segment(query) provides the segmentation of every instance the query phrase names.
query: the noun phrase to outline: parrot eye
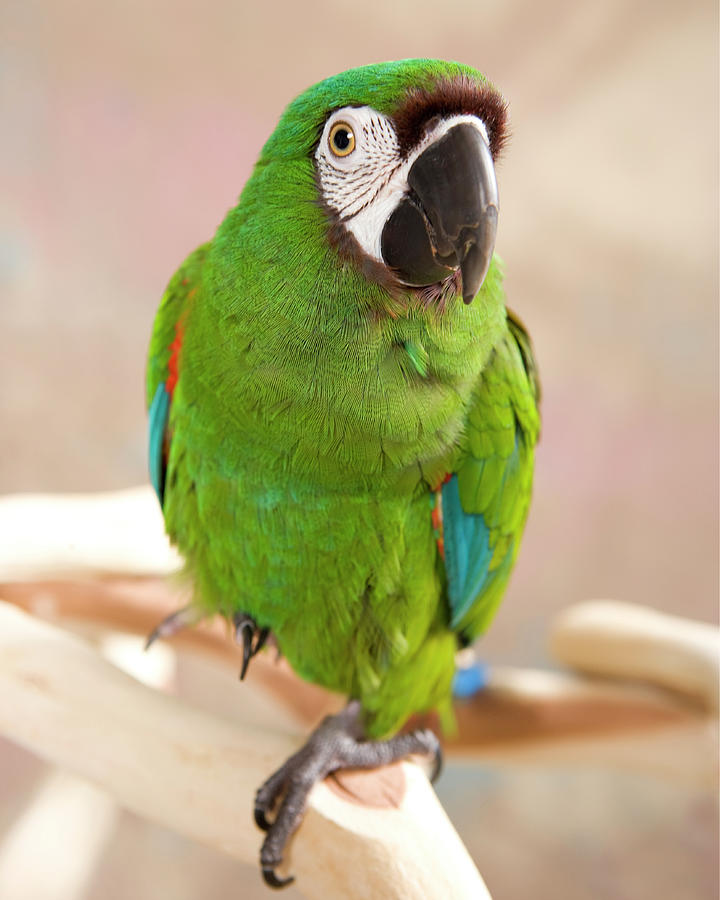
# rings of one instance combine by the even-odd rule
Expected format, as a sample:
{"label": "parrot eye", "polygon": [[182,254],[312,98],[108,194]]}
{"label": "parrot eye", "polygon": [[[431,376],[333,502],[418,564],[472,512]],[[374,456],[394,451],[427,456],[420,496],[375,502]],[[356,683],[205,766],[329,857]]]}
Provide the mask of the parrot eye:
{"label": "parrot eye", "polygon": [[387,183],[400,162],[397,139],[392,120],[370,107],[347,106],[333,110],[326,119],[314,153],[314,161],[319,179],[320,197],[334,213],[344,220],[368,206]]}
{"label": "parrot eye", "polygon": [[331,151],[336,157],[345,157],[352,153],[355,148],[355,136],[351,126],[341,121],[334,124],[331,129],[328,140]]}

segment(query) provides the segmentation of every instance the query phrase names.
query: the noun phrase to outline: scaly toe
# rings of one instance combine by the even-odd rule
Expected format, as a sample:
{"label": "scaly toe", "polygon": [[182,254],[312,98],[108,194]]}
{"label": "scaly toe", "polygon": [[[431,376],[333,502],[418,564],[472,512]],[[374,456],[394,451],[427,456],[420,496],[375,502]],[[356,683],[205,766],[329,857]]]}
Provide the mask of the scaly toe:
{"label": "scaly toe", "polygon": [[[312,734],[305,745],[285,762],[258,790],[255,798],[254,813],[255,822],[266,834],[260,853],[260,861],[263,878],[269,886],[277,888],[285,886],[294,880],[281,878],[275,874],[282,861],[285,848],[303,818],[308,795],[314,784],[338,768],[374,768],[414,754],[431,755],[434,759],[433,780],[439,772],[442,760],[438,738],[431,730],[423,730],[399,735],[384,741],[363,741],[360,721],[361,711],[358,701],[351,701],[341,713],[326,718]],[[281,796],[282,800],[274,813],[277,802]]]}

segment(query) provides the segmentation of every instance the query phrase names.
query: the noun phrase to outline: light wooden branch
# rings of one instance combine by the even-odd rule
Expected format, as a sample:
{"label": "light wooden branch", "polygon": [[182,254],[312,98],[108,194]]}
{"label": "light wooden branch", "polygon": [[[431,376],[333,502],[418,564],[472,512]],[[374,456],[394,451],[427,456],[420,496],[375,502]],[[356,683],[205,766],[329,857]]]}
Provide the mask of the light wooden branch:
{"label": "light wooden branch", "polygon": [[551,650],[556,658],[567,665],[589,674],[633,681],[638,680],[646,681],[692,697],[711,712],[718,712],[720,680],[720,632],[716,627],[663,613],[646,607],[614,601],[596,600],[577,604],[564,611],[555,622],[550,639]]}
{"label": "light wooden branch", "polygon": [[[598,765],[636,769],[696,786],[712,788],[716,780],[717,732],[715,714],[699,705],[696,698],[652,684],[652,671],[635,671],[645,683],[586,677],[567,672],[492,666],[488,686],[470,700],[455,703],[459,732],[445,741],[445,753],[497,766],[552,764]],[[23,583],[0,583],[0,596],[33,613],[67,625],[93,626],[145,635],[179,603],[172,586],[158,579],[113,578],[106,576]],[[272,652],[255,657],[245,681],[233,699],[244,720],[267,726],[272,721],[306,734],[323,716],[340,708],[343,699],[300,679]],[[240,653],[223,622],[217,620],[180,633],[166,644],[180,651],[197,651],[229,667],[234,674],[240,667]],[[614,655],[634,657],[634,646],[623,639],[623,618],[612,617],[614,639],[619,645]],[[678,629],[678,654],[690,652]],[[672,671],[673,646],[668,643],[664,651]],[[710,626],[701,626],[712,640],[716,631]]]}
{"label": "light wooden branch", "polygon": [[[252,862],[262,837],[248,826],[252,791],[324,714],[338,708],[340,699],[300,680],[265,653],[255,659],[237,702],[246,704],[255,691],[272,700],[274,722],[284,723],[285,735],[272,730],[266,718],[240,732],[233,726],[135,684],[76,641],[6,609],[0,611],[0,731],[45,757],[101,783],[129,808]],[[495,668],[488,689],[456,707],[460,735],[446,745],[449,752],[497,765],[580,764],[631,767],[712,789],[716,783],[718,637],[714,627],[674,619],[637,607],[595,602],[570,609],[553,631],[552,649],[566,665],[604,677],[601,681],[567,673]],[[66,623],[81,621],[145,635],[181,601],[160,577],[177,570],[179,562],[162,533],[162,522],[150,488],[104,495],[0,498],[0,596],[36,614]],[[483,884],[416,766],[405,766],[326,781],[312,793],[311,812],[294,842],[290,865],[308,896],[487,896]],[[172,644],[198,649],[239,668],[239,657],[225,628],[217,622],[177,635]],[[419,850],[431,880],[418,887],[402,863],[408,841]],[[378,793],[406,798],[381,814],[366,805]],[[454,868],[459,880],[447,886],[441,878]],[[347,803],[348,791],[362,798],[365,805]],[[347,867],[358,851],[358,868]]]}
{"label": "light wooden branch", "polygon": [[[81,640],[0,602],[0,732],[45,759],[102,785],[124,806],[152,820],[255,865],[261,836],[250,822],[254,790],[300,743],[299,736],[242,728],[144,686],[115,668]],[[406,762],[377,772],[355,773],[346,781],[325,781],[312,791],[305,821],[290,846],[286,865],[297,877],[297,886],[310,898],[334,897],[439,900],[490,897],[481,878],[419,767]]]}
{"label": "light wooden branch", "polygon": [[182,560],[166,539],[160,507],[152,489],[144,486],[120,491],[87,494],[45,495],[18,494],[0,497],[0,581],[18,581],[92,572],[166,575],[178,570]]}

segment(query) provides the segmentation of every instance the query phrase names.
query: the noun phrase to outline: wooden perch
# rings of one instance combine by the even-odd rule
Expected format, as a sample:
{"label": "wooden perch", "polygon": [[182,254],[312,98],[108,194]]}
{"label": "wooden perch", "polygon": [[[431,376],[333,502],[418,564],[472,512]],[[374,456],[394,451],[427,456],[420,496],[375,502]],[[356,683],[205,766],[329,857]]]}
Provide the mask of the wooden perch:
{"label": "wooden perch", "polygon": [[720,632],[716,627],[663,613],[646,607],[613,601],[599,600],[577,604],[564,611],[555,622],[550,641],[552,653],[561,662],[586,673],[619,679],[647,681],[694,698],[711,712],[717,713],[720,683]]}
{"label": "wooden perch", "polygon": [[[255,865],[261,836],[252,823],[251,812],[255,789],[301,742],[296,736],[242,728],[144,686],[114,667],[81,641],[4,603],[0,603],[0,732],[45,759],[85,777],[109,791],[122,805],[173,830]],[[297,876],[297,886],[310,898],[336,897],[440,900],[490,897],[481,878],[418,765],[403,763],[377,771],[352,774],[347,781],[329,779],[312,790],[307,816],[287,855],[286,868]]]}
{"label": "wooden perch", "polygon": [[[255,864],[261,836],[249,823],[253,791],[298,745],[320,716],[337,709],[342,700],[300,680],[271,654],[256,656],[237,702],[240,707],[259,691],[276,724],[244,715],[242,728],[137,684],[77,640],[0,603],[0,732],[49,760],[101,784],[124,805],[179,832]],[[493,668],[488,688],[456,706],[460,734],[447,744],[447,751],[494,765],[580,764],[626,766],[712,790],[716,782],[718,641],[716,628],[629,606],[598,602],[571,608],[553,629],[553,651],[568,665],[612,680],[536,670]],[[81,622],[145,635],[184,600],[163,579],[181,564],[166,542],[152,490],[143,488],[114,494],[67,497],[13,497],[0,500],[0,597],[40,616],[67,624]],[[307,817],[292,844],[287,863],[307,897],[488,897],[481,879],[417,766],[404,764],[369,773],[339,774],[314,788]],[[225,626],[216,621],[174,636],[172,646],[199,649],[239,670],[239,654]]]}
{"label": "wooden perch", "polygon": [[[457,700],[455,710],[460,731],[445,742],[445,753],[497,766],[556,764],[600,765],[636,769],[696,786],[713,788],[716,777],[717,730],[696,698],[652,684],[653,672],[636,669],[636,677],[645,680],[644,684],[579,676],[574,673],[492,666],[488,687],[469,700]],[[30,612],[60,623],[109,628],[144,636],[180,602],[172,586],[160,579],[93,577],[0,585],[0,596]],[[322,716],[337,711],[344,700],[300,679],[271,651],[254,658],[243,687],[236,692],[237,707],[246,722],[256,718],[257,703],[249,704],[251,693],[259,694],[264,708],[271,708],[274,721],[284,722],[289,729],[306,735]],[[200,652],[226,665],[234,675],[240,668],[240,652],[221,619],[178,633],[167,644],[180,650]],[[616,647],[609,658],[633,657],[635,646],[624,639],[623,618],[615,616],[612,603],[609,612]],[[689,654],[693,648],[683,641],[683,630],[678,630],[677,653]],[[673,624],[670,620],[664,653],[672,659]],[[572,646],[572,635],[563,636],[562,619],[554,633]],[[712,640],[716,629],[698,624]]]}
{"label": "wooden perch", "polygon": [[54,577],[77,573],[100,572],[165,575],[177,570],[182,561],[165,536],[162,515],[153,490],[148,486],[106,493],[58,495],[11,495],[0,498],[0,581],[11,581]]}

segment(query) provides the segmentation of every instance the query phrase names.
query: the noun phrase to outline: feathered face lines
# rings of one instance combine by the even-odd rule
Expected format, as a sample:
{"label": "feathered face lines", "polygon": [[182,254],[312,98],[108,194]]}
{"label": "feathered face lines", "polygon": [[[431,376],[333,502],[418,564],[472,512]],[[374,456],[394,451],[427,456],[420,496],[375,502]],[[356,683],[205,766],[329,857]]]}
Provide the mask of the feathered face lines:
{"label": "feathered face lines", "polygon": [[[483,121],[472,115],[458,114],[442,120],[435,116],[421,132],[410,151],[403,152],[393,120],[368,107],[346,107],[335,111],[327,119],[315,153],[315,160],[322,200],[334,218],[344,223],[353,218],[351,230],[365,250],[377,259],[381,258],[380,247],[368,247],[363,233],[371,224],[371,217],[356,219],[378,196],[384,188],[386,196],[381,198],[382,208],[378,213],[393,209],[398,199],[407,192],[407,174],[414,160],[431,144],[460,122],[469,122],[480,131],[486,143],[490,143],[487,129]],[[333,143],[333,135],[343,126],[352,135],[353,149],[347,154],[339,155]]]}
{"label": "feathered face lines", "polygon": [[[323,201],[342,221],[346,221],[368,206],[388,183],[401,163],[398,143],[392,122],[368,106],[359,108],[348,107],[337,110],[328,117],[315,153],[315,161],[319,178]],[[352,151],[340,151],[337,146],[338,135],[343,135],[346,142],[352,141]]]}
{"label": "feathered face lines", "polygon": [[[343,256],[350,258],[394,294],[420,288],[427,297],[443,284],[449,287],[458,268],[462,270],[464,300],[470,302],[482,283],[492,255],[497,219],[497,191],[493,163],[493,147],[498,150],[503,138],[504,104],[496,91],[463,78],[443,85],[435,92],[413,91],[392,117],[367,106],[347,106],[334,110],[326,119],[314,155],[319,197],[331,223],[329,238]],[[479,113],[489,116],[490,129]]]}

